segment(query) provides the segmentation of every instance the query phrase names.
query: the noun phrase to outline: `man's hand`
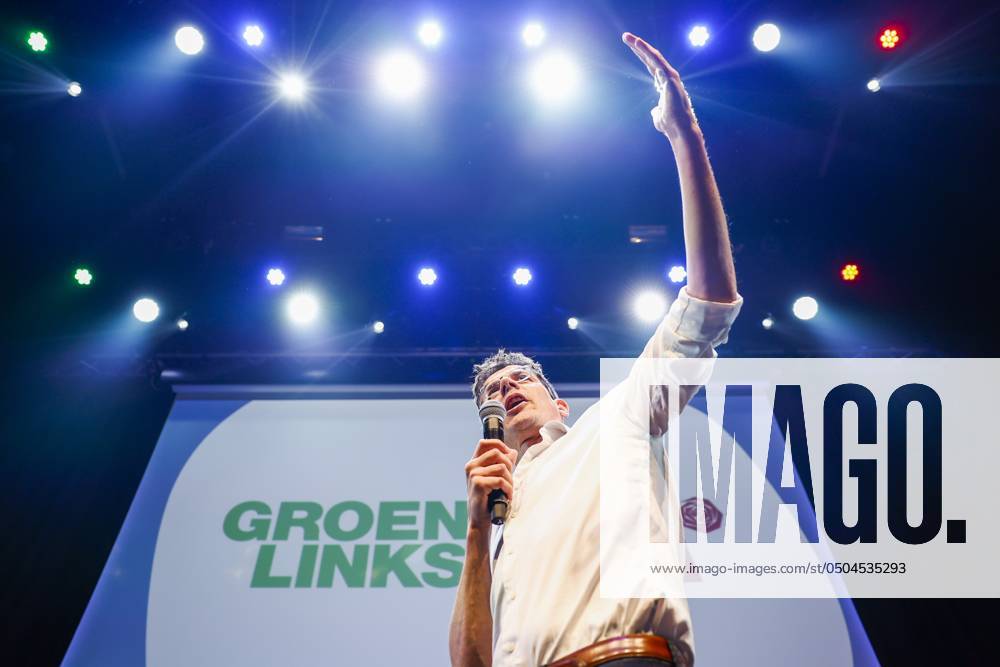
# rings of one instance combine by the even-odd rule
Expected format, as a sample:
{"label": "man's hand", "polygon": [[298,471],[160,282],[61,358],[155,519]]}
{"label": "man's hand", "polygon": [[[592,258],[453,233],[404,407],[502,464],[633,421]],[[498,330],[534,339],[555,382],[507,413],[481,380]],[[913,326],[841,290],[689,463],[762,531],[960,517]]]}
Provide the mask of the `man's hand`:
{"label": "man's hand", "polygon": [[482,530],[488,533],[491,523],[487,500],[491,490],[500,489],[506,493],[509,499],[513,499],[513,485],[512,472],[517,456],[517,451],[508,447],[501,440],[480,440],[472,458],[465,465],[468,494],[468,514],[470,528]]}
{"label": "man's hand", "polygon": [[697,128],[697,121],[688,95],[677,71],[673,68],[659,51],[634,34],[626,32],[622,35],[622,39],[643,63],[653,78],[656,88],[660,94],[659,102],[651,111],[654,127],[672,140]]}

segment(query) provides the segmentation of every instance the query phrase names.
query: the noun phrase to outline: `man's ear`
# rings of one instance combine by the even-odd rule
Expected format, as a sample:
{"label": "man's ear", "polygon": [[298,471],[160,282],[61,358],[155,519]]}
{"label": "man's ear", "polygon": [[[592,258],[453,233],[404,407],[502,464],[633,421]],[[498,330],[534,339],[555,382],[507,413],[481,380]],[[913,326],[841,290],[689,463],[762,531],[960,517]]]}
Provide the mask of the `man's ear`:
{"label": "man's ear", "polygon": [[565,400],[561,399],[556,399],[555,403],[556,403],[560,416],[564,420],[568,417],[570,413],[570,409],[568,404]]}

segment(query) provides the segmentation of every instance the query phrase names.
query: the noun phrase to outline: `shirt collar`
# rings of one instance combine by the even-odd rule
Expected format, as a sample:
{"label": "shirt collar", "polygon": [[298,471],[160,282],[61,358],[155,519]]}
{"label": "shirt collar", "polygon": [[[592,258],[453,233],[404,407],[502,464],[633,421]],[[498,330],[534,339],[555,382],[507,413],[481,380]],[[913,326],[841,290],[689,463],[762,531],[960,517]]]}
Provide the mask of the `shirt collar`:
{"label": "shirt collar", "polygon": [[529,447],[523,458],[524,462],[532,460],[541,454],[551,445],[556,441],[568,433],[569,428],[562,420],[551,420],[543,425],[540,429],[540,433],[542,441]]}

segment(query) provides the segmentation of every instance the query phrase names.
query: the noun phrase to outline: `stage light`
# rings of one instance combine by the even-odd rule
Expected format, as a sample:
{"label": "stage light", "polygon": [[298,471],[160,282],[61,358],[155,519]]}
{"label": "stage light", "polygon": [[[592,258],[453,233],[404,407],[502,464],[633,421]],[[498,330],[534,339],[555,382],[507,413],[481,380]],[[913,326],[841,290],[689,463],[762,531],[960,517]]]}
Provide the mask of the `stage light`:
{"label": "stage light", "polygon": [[308,87],[306,81],[300,74],[294,73],[287,73],[282,75],[279,81],[279,88],[281,95],[293,101],[301,101],[305,96]]}
{"label": "stage light", "polygon": [[901,37],[897,29],[890,27],[886,27],[879,37],[880,42],[882,49],[894,49],[900,41]]}
{"label": "stage light", "polygon": [[696,47],[704,47],[710,37],[710,34],[706,26],[700,25],[695,25],[689,33],[688,38],[691,44]]}
{"label": "stage light", "polygon": [[859,275],[859,267],[855,264],[845,264],[841,271],[842,280],[847,281],[852,281],[856,280]]}
{"label": "stage light", "polygon": [[320,308],[318,299],[312,293],[306,292],[299,292],[289,297],[286,303],[286,313],[290,321],[295,325],[304,326],[310,324],[315,321],[319,313]]}
{"label": "stage light", "polygon": [[380,321],[375,321],[372,325],[372,329],[373,333],[377,334],[381,334],[385,331],[385,326],[384,322]]}
{"label": "stage light", "polygon": [[378,62],[376,68],[376,81],[379,89],[385,97],[396,100],[405,100],[413,98],[424,88],[426,81],[426,73],[420,61],[410,54],[403,52],[395,52],[383,56]]}
{"label": "stage light", "polygon": [[82,92],[82,88],[81,84],[75,81],[71,81],[67,86],[67,93],[72,97],[78,97]]}
{"label": "stage light", "polygon": [[529,84],[539,100],[546,104],[559,104],[567,101],[575,95],[579,86],[581,77],[579,69],[574,61],[565,54],[559,53],[553,53],[543,57],[534,64],[529,74]]}
{"label": "stage light", "polygon": [[174,40],[177,48],[186,55],[192,56],[201,52],[204,46],[204,39],[201,33],[195,28],[191,26],[184,26],[176,31]]}
{"label": "stage light", "polygon": [[245,26],[242,37],[248,46],[254,47],[258,47],[262,45],[265,36],[263,30],[259,25],[254,24]]}
{"label": "stage light", "polygon": [[443,36],[443,28],[437,21],[429,20],[421,23],[417,30],[418,37],[424,45],[432,48],[438,46],[442,40]]}
{"label": "stage light", "polygon": [[778,26],[772,23],[765,23],[758,27],[753,34],[752,40],[755,47],[762,52],[769,52],[775,49],[779,44],[781,36]]}
{"label": "stage light", "polygon": [[521,34],[523,42],[529,47],[537,47],[544,41],[546,34],[544,27],[539,22],[532,22],[525,25]]}
{"label": "stage light", "polygon": [[653,291],[647,291],[639,294],[635,299],[633,303],[633,312],[638,319],[643,322],[654,322],[660,320],[666,311],[667,307],[667,302],[665,298],[661,293]]}
{"label": "stage light", "polygon": [[685,267],[679,265],[675,265],[668,271],[668,278],[674,283],[683,283],[687,276],[687,274]]}
{"label": "stage light", "polygon": [[434,285],[438,277],[435,270],[433,268],[425,267],[421,268],[417,276],[420,283],[425,286],[429,286]]}
{"label": "stage light", "polygon": [[513,271],[512,278],[517,286],[526,286],[532,281],[532,273],[528,268],[520,267]]}
{"label": "stage light", "polygon": [[176,324],[179,330],[186,331],[189,327],[189,322],[186,318],[181,318],[177,320]]}
{"label": "stage light", "polygon": [[878,92],[881,88],[881,81],[877,78],[872,78],[867,84],[867,89],[871,92]]}
{"label": "stage light", "polygon": [[89,286],[93,280],[93,276],[89,270],[83,267],[76,269],[74,274],[74,278],[77,283],[82,286]]}
{"label": "stage light", "polygon": [[46,49],[48,44],[48,40],[42,32],[38,31],[30,32],[30,33],[26,41],[32,50],[36,52],[44,52]]}
{"label": "stage light", "polygon": [[812,297],[806,295],[795,300],[793,307],[793,313],[798,319],[805,320],[809,320],[813,318],[818,314],[819,306],[818,302]]}
{"label": "stage light", "polygon": [[149,323],[155,320],[159,315],[160,310],[158,305],[152,298],[141,298],[134,303],[132,311],[135,318],[141,322],[145,323]]}
{"label": "stage light", "polygon": [[773,328],[775,321],[772,316],[768,315],[761,321],[761,325],[765,330],[769,330]]}
{"label": "stage light", "polygon": [[578,318],[574,317],[570,317],[567,321],[567,325],[570,330],[575,330],[579,327],[579,322]]}
{"label": "stage light", "polygon": [[280,268],[270,268],[266,275],[266,279],[269,284],[273,286],[279,286],[283,284],[286,278],[286,276]]}

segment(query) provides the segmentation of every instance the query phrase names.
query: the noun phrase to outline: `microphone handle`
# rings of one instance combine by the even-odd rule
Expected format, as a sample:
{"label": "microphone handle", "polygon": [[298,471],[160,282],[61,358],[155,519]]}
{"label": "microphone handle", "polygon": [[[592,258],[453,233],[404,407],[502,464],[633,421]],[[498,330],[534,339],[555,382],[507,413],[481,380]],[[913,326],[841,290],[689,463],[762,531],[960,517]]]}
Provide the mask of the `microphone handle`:
{"label": "microphone handle", "polygon": [[[488,506],[490,513],[491,523],[495,525],[502,525],[506,522],[509,506],[509,499],[506,493],[500,489],[493,489],[488,496]],[[503,420],[497,417],[487,417],[483,422],[484,432],[484,439],[492,439],[503,440]]]}

